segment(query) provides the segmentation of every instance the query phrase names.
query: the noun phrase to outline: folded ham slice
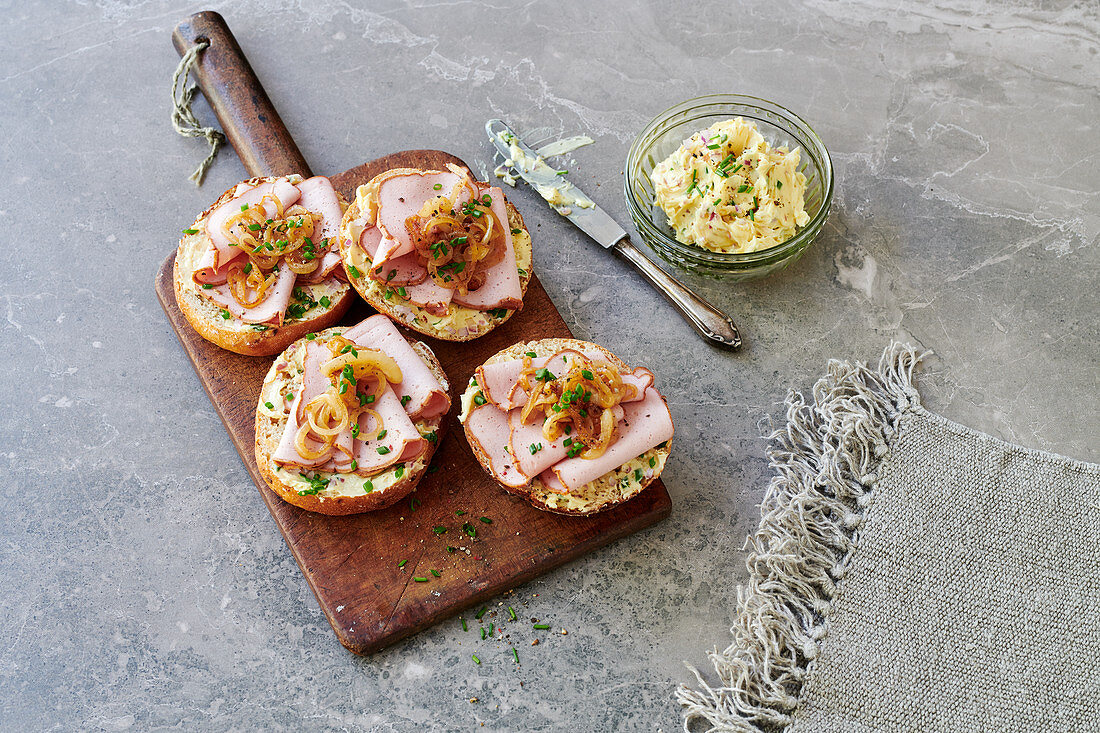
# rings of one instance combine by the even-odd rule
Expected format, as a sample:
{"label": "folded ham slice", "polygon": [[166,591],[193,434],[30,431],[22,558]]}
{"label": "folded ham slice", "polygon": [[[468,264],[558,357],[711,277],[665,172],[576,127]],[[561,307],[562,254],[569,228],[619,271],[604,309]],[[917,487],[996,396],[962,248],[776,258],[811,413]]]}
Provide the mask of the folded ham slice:
{"label": "folded ham slice", "polygon": [[244,323],[281,325],[284,319],[286,309],[292,296],[296,278],[295,273],[288,267],[280,267],[275,283],[269,288],[263,301],[253,307],[245,308],[231,295],[229,283],[225,282],[202,291],[208,298],[228,311]]}
{"label": "folded ham slice", "polygon": [[[482,365],[475,370],[475,376],[485,398],[505,411],[524,406],[529,396],[518,381],[523,368],[523,359],[505,361]],[[558,377],[563,376],[568,370],[568,360],[582,353],[593,361],[605,360],[599,351],[579,352],[569,349],[549,357],[535,357],[530,360],[535,369],[546,368],[552,374]],[[653,383],[653,374],[645,368],[636,368],[633,373],[621,375],[624,383],[635,387],[635,395],[632,400],[640,400],[645,389]]]}
{"label": "folded ham slice", "polygon": [[310,283],[323,281],[340,265],[341,261],[337,245],[339,229],[343,213],[338,197],[329,179],[322,176],[317,176],[304,181],[297,186],[301,193],[299,204],[311,212],[321,216],[320,221],[315,221],[314,232],[310,239],[318,249],[328,247],[321,259],[317,269],[305,275],[299,276],[300,281]]}
{"label": "folded ham slice", "polygon": [[465,422],[472,448],[489,459],[492,472],[499,482],[511,487],[520,487],[530,482],[530,477],[522,473],[511,455],[509,447],[510,428],[508,413],[489,403],[474,409],[469,413]]}
{"label": "folded ham slice", "polygon": [[485,280],[481,287],[464,295],[455,292],[452,299],[458,304],[480,310],[500,308],[516,310],[521,308],[523,295],[503,191],[499,188],[493,187],[488,189],[492,199],[491,208],[498,221],[503,224],[506,244],[505,255],[502,260],[485,271]]}
{"label": "folded ham slice", "polygon": [[623,405],[623,415],[618,424],[618,437],[601,456],[593,459],[568,458],[555,464],[539,475],[543,482],[549,489],[567,492],[576,490],[673,437],[673,425],[667,405],[655,389],[650,388],[645,391],[644,399]]}
{"label": "folded ham slice", "polygon": [[[298,453],[296,445],[297,433],[305,421],[305,405],[327,389],[329,383],[320,370],[321,363],[331,357],[331,352],[321,344],[311,342],[306,345],[306,352],[303,361],[303,378],[302,387],[295,396],[290,408],[287,424],[279,444],[272,457],[277,463],[307,468],[317,467],[326,464],[332,456],[332,449],[317,458],[311,459],[304,458]],[[320,441],[310,441],[309,446],[315,450],[321,446]]]}
{"label": "folded ham slice", "polygon": [[392,386],[404,404],[405,412],[413,419],[428,419],[442,415],[450,408],[450,398],[436,377],[412,347],[401,335],[392,320],[380,314],[366,319],[342,334],[346,338],[363,347],[381,350],[396,361],[402,372],[402,381]]}
{"label": "folded ham slice", "polygon": [[[412,460],[426,449],[427,442],[420,434],[402,406],[399,398],[392,390],[388,390],[371,406],[381,415],[385,428],[385,437],[380,440],[362,440],[356,439],[354,453],[358,471],[373,473],[402,461]],[[361,435],[369,436],[378,431],[373,418],[368,414],[361,415],[359,425]]]}

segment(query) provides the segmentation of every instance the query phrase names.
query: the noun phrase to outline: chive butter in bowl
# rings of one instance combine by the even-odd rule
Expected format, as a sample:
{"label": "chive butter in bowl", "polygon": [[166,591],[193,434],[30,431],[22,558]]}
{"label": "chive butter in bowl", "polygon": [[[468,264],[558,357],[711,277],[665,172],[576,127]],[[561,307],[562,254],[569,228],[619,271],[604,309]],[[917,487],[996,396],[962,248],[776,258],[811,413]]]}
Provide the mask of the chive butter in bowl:
{"label": "chive butter in bowl", "polygon": [[717,94],[692,99],[672,107],[657,116],[635,139],[628,154],[625,173],[626,202],[640,235],[657,253],[681,268],[741,280],[764,276],[797,260],[821,230],[830,209],[833,192],[833,173],[829,154],[820,139],[803,119],[773,102],[745,95]]}

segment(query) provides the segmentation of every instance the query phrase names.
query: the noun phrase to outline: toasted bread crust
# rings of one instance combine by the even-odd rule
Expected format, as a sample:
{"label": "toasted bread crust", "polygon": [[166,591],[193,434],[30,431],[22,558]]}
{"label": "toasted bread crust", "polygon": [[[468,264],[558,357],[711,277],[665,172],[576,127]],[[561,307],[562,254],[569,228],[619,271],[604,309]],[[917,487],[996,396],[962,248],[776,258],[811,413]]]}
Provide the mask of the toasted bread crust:
{"label": "toasted bread crust", "polygon": [[[342,281],[336,287],[323,283],[298,285],[317,299],[326,294],[331,300],[329,308],[315,307],[310,317],[260,331],[233,318],[227,320],[221,317],[219,307],[202,296],[192,279],[194,269],[192,265],[209,246],[210,241],[205,232],[205,223],[210,214],[221,204],[234,198],[238,183],[221,195],[214,203],[198,216],[190,228],[199,231],[195,234],[184,235],[180,240],[173,268],[173,280],[177,304],[190,325],[205,339],[232,352],[252,356],[265,356],[279,353],[294,341],[308,333],[329,327],[337,322],[349,308],[355,297],[351,287]],[[242,182],[252,186],[275,180],[275,177],[255,177]],[[346,200],[337,193],[341,206],[346,209]]]}
{"label": "toasted bread crust", "polygon": [[[498,317],[492,316],[486,311],[480,311],[451,303],[446,317],[460,311],[482,314],[472,318],[469,328],[454,332],[446,326],[432,326],[441,318],[392,294],[388,300],[385,296],[386,288],[371,279],[365,271],[361,271],[360,277],[353,276],[350,250],[353,245],[358,247],[358,242],[352,242],[346,233],[348,225],[360,218],[361,212],[357,202],[353,200],[346,210],[340,230],[339,245],[348,281],[372,307],[405,326],[422,334],[443,340],[461,342],[480,337],[507,321],[516,311],[504,309],[504,314]],[[511,202],[506,201],[509,228],[520,232],[512,235],[520,277],[521,291],[525,295],[532,271],[531,236],[520,213]],[[416,169],[402,168],[383,172],[364,185],[370,186],[383,177],[420,172]],[[488,185],[485,181],[478,184]]]}
{"label": "toasted bread crust", "polygon": [[[359,496],[325,496],[321,494],[299,495],[298,490],[279,477],[272,457],[280,442],[289,416],[285,414],[279,419],[273,419],[260,412],[258,404],[255,427],[255,454],[259,470],[270,488],[285,501],[308,511],[335,516],[362,513],[385,508],[404,498],[413,491],[426,471],[436,450],[443,440],[446,426],[445,414],[429,420],[417,421],[418,426],[422,425],[436,431],[437,438],[415,462],[405,464],[404,476],[390,486]],[[424,343],[408,340],[448,393],[451,388],[446,374],[432,351]],[[305,345],[306,341],[302,339],[292,344],[275,360],[265,380],[265,385],[272,381],[279,386],[277,392],[283,392],[292,380],[290,376],[276,371],[277,364],[288,359],[294,350]],[[318,333],[316,341],[321,343],[336,332],[347,328],[330,328]],[[382,474],[392,473],[395,466],[372,475],[375,479]],[[372,476],[362,476],[364,481]]]}
{"label": "toasted bread crust", "polygon": [[[610,486],[603,486],[609,477],[617,476],[620,469],[616,469],[574,492],[579,496],[591,495],[590,500],[576,502],[577,506],[559,506],[558,494],[548,490],[537,477],[528,484],[520,487],[510,487],[499,481],[493,471],[489,456],[464,423],[464,433],[476,459],[504,490],[525,499],[537,508],[553,513],[576,516],[588,516],[611,509],[636,496],[659,478],[671,449],[672,440],[666,441],[663,447],[651,449],[639,457],[647,461],[653,459],[655,470],[652,476],[639,482],[631,482],[628,491],[622,491],[619,483],[612,481]],[[564,349],[594,349],[600,352],[608,362],[615,366],[622,372],[630,371],[630,367],[618,357],[598,344],[572,339],[553,338],[515,344],[491,356],[483,363],[488,364],[520,358],[527,352],[533,352],[540,356],[550,356]],[[466,392],[477,391],[475,386],[467,385]]]}

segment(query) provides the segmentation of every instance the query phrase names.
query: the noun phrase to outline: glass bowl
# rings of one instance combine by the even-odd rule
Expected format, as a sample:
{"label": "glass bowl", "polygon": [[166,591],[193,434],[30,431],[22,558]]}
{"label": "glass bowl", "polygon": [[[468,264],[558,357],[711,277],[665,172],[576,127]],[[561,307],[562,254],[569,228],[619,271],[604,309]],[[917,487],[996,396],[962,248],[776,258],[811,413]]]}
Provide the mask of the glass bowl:
{"label": "glass bowl", "polygon": [[[761,277],[784,267],[798,259],[818,235],[829,213],[833,195],[834,178],[830,157],[822,141],[804,120],[780,105],[760,98],[731,94],[713,94],[690,99],[665,110],[649,123],[632,143],[627,156],[625,172],[625,194],[630,214],[642,238],[654,250],[676,267],[735,280],[744,280]],[[775,247],[748,253],[718,253],[677,241],[663,210],[655,204],[651,171],[692,135],[719,121],[740,117],[754,123],[770,146],[801,149],[800,171],[806,176],[805,209],[811,220],[792,237]]]}

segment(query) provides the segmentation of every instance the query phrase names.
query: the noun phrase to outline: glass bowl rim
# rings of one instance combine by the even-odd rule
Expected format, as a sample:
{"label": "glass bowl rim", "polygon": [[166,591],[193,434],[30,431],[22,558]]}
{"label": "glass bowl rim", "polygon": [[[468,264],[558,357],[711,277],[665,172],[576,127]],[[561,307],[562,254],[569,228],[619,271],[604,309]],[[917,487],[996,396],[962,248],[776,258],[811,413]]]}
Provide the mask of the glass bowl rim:
{"label": "glass bowl rim", "polygon": [[[644,239],[657,239],[649,243],[670,250],[677,255],[697,264],[714,266],[739,267],[766,263],[790,254],[796,254],[809,245],[819,232],[831,208],[834,189],[834,174],[830,153],[821,138],[803,118],[782,105],[767,99],[750,95],[727,93],[715,93],[692,98],[670,106],[654,117],[634,139],[628,151],[624,176],[624,185],[628,208]],[[748,109],[772,113],[791,125],[796,131],[807,136],[820,160],[825,183],[821,206],[813,218],[794,236],[780,244],[763,250],[741,253],[726,253],[712,252],[696,246],[685,244],[669,236],[658,227],[634,195],[633,188],[635,161],[639,164],[643,151],[641,141],[654,138],[653,134],[674,115],[717,105],[734,105]]]}

